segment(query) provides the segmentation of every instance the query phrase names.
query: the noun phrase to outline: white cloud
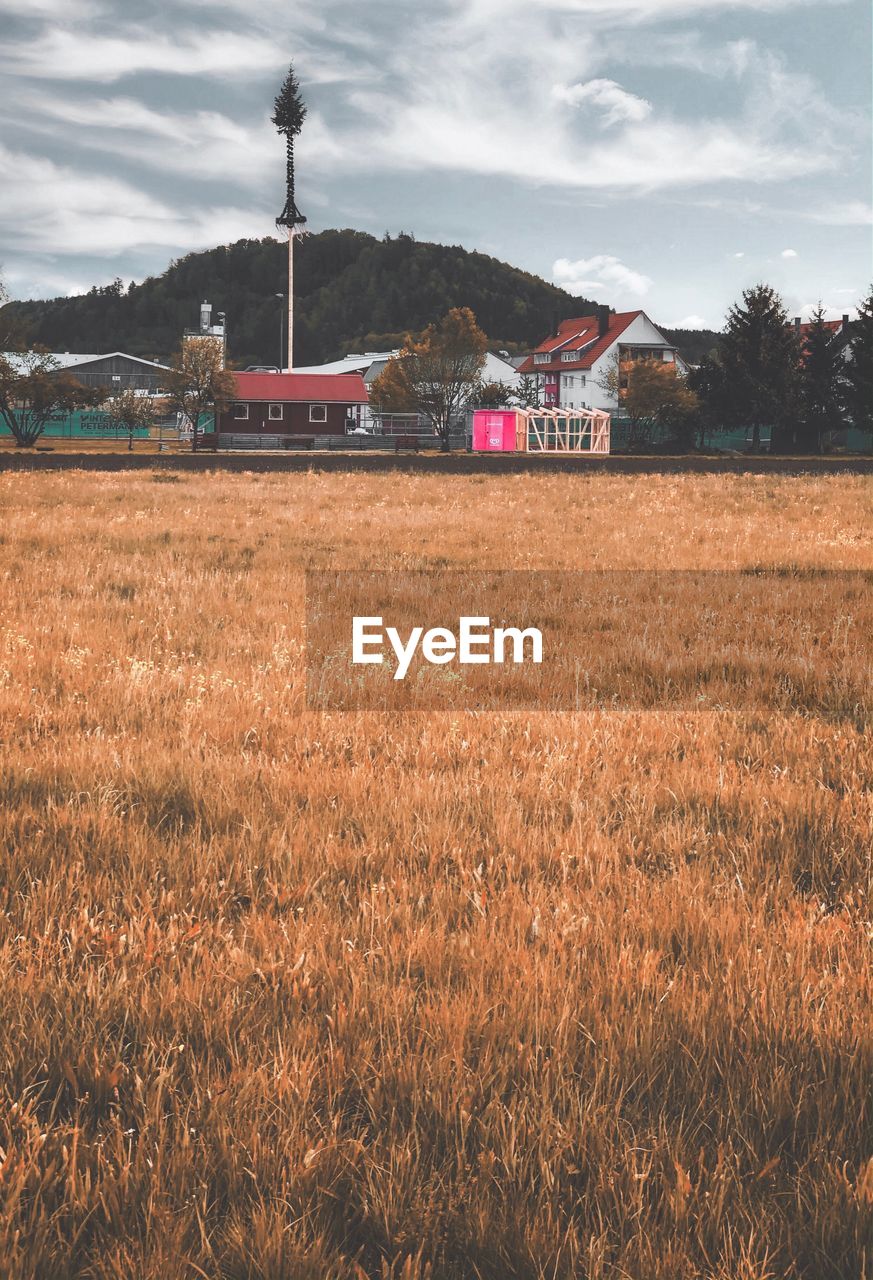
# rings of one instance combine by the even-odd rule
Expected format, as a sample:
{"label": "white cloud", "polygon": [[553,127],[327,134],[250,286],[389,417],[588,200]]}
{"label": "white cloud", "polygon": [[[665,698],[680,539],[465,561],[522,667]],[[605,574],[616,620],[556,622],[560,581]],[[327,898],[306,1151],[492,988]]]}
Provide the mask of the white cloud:
{"label": "white cloud", "polygon": [[[824,320],[829,321],[841,320],[844,314],[847,314],[854,319],[858,312],[856,307],[849,307],[844,304],[837,306],[822,301],[821,305],[824,312]],[[817,299],[815,302],[808,302],[792,306],[788,313],[793,316],[798,316],[805,322],[810,321],[820,305]],[[855,296],[860,296],[860,292]]]}
{"label": "white cloud", "polygon": [[742,250],[734,253],[733,257],[738,260],[745,258],[745,254]]}
{"label": "white cloud", "polygon": [[188,76],[257,77],[288,64],[287,50],[279,43],[265,36],[210,29],[203,32],[178,33],[171,37],[143,27],[127,27],[122,34],[107,36],[90,31],[84,25],[79,29],[64,27],[47,28],[37,39],[7,44],[0,55],[0,69],[38,79],[81,80],[110,83],[128,75],[148,71]]}
{"label": "white cloud", "polygon": [[100,6],[91,0],[0,0],[0,13],[7,13],[37,19],[53,18],[68,21],[74,17],[79,18],[96,15],[100,12]]}
{"label": "white cloud", "polygon": [[438,97],[444,82],[438,74],[433,79],[434,89],[422,85],[401,103],[395,95],[364,91],[351,96],[360,122],[334,131],[332,152],[310,158],[320,172],[421,171],[424,167],[516,179],[524,182],[583,190],[661,190],[729,182],[769,182],[831,170],[838,163],[831,147],[816,148],[813,138],[793,146],[763,131],[718,120],[680,121],[666,116],[628,125],[606,138],[576,140],[568,122],[540,110],[522,111],[499,91],[483,90],[458,102]]}
{"label": "white cloud", "polygon": [[[24,95],[16,105],[28,109],[31,129],[51,138],[68,126],[81,147],[119,157],[136,156],[137,162],[161,171],[206,178],[220,178],[232,174],[236,182],[261,182],[282,165],[283,148],[267,116],[251,124],[242,124],[216,111],[175,112],[158,111],[130,97],[80,98]],[[307,129],[321,135],[324,127],[315,113],[307,123]],[[9,117],[8,106],[0,108],[0,119]]]}
{"label": "white cloud", "polygon": [[651,278],[629,268],[616,257],[600,254],[587,259],[571,260],[565,258],[557,259],[553,265],[552,274],[554,282],[571,293],[578,294],[610,288],[620,294],[643,296],[648,292],[652,284]]}
{"label": "white cloud", "polygon": [[602,110],[604,126],[628,122],[639,122],[645,120],[652,112],[652,105],[649,101],[631,94],[614,81],[606,79],[594,79],[587,82],[568,86],[558,85],[553,88],[553,95],[558,101],[574,107],[589,104]]}
{"label": "white cloud", "polygon": [[873,224],[873,206],[861,200],[847,200],[843,202],[835,202],[812,211],[803,211],[803,216],[811,221],[827,225],[842,226],[864,226]]}
{"label": "white cloud", "polygon": [[177,199],[167,203],[150,196],[122,179],[57,165],[48,160],[9,151],[0,144],[0,221],[6,228],[5,241],[7,248],[28,252],[83,254],[108,257],[136,248],[151,246],[187,251],[250,236],[274,234],[273,222],[266,213],[231,207],[210,207],[202,202],[188,209]]}
{"label": "white cloud", "polygon": [[[614,22],[630,22],[655,21],[697,13],[718,12],[734,9],[746,9],[775,11],[796,6],[796,0],[523,0],[534,10],[539,9],[553,12],[574,13],[591,17],[605,17]],[[494,13],[495,19],[504,6],[501,0],[467,0],[474,8]],[[818,0],[804,0],[810,5]],[[830,0],[837,3],[841,0]]]}
{"label": "white cloud", "polygon": [[[505,0],[497,17],[496,0],[468,0],[450,24],[437,19],[383,51],[386,86],[356,86],[346,99],[354,115],[332,122],[332,147],[309,161],[322,173],[421,171],[425,168],[496,177],[579,190],[654,191],[729,183],[768,183],[831,171],[842,162],[844,132],[808,77],[789,75],[777,59],[749,47],[732,59],[746,101],[729,113],[680,117],[604,78],[579,76],[596,69],[602,53],[596,32],[580,28],[569,41],[561,30],[543,31],[528,0]],[[580,135],[574,113],[566,110],[568,102],[604,111],[608,130]],[[424,59],[430,67],[427,78],[419,73]]]}
{"label": "white cloud", "polygon": [[798,257],[797,251],[792,248],[787,248],[782,251],[780,256],[784,259],[794,259]]}
{"label": "white cloud", "polygon": [[[40,298],[84,294],[92,288],[111,284],[117,276],[117,272],[113,271],[92,274],[86,279],[82,274],[57,270],[54,264],[46,266],[46,260],[39,258],[21,258],[18,266],[5,269],[3,273],[12,295],[17,299]],[[34,279],[40,280],[38,286],[33,283]]]}
{"label": "white cloud", "polygon": [[701,329],[710,327],[704,317],[695,314],[691,314],[667,326],[669,329]]}
{"label": "white cloud", "polygon": [[[129,17],[136,7],[120,0],[0,0],[0,11],[33,17],[27,36],[8,38],[0,52],[0,127],[6,140],[65,155],[65,166],[22,154],[4,177],[0,154],[0,239],[11,248],[50,246],[53,254],[117,253],[146,244],[185,250],[231,237],[272,232],[265,193],[281,184],[281,147],[265,117],[274,87],[292,52],[305,89],[318,85],[298,148],[302,181],[329,179],[335,217],[377,221],[374,191],[381,178],[386,207],[408,176],[464,175],[478,213],[490,178],[551,189],[545,199],[566,204],[574,193],[604,193],[603,203],[641,193],[650,209],[653,196],[673,190],[684,211],[699,197],[721,200],[720,213],[739,222],[729,237],[746,238],[741,218],[770,216],[766,184],[838,171],[864,132],[830,106],[817,86],[747,38],[719,43],[702,23],[663,21],[723,10],[795,9],[797,0],[435,0],[428,6],[407,6],[395,0],[353,7],[343,0],[167,0],[160,25]],[[731,81],[729,94],[703,88],[701,100],[716,104],[693,112],[649,75],[643,97],[626,65],[687,66],[703,76]],[[652,282],[617,259],[599,254],[576,279],[641,296]],[[808,184],[792,215],[829,225],[868,225],[870,206],[850,199],[813,210]],[[210,210],[208,196],[197,205],[183,177],[225,181],[224,209]],[[159,73],[189,80],[168,106],[154,88]],[[142,171],[124,181],[110,176],[118,159],[136,160]],[[59,189],[67,201],[63,222],[52,206]],[[167,195],[151,196],[139,187],[156,189],[162,172]],[[142,78],[117,91],[107,88],[135,75]],[[603,127],[579,128],[582,113]],[[359,198],[359,177],[369,182],[366,197]]]}

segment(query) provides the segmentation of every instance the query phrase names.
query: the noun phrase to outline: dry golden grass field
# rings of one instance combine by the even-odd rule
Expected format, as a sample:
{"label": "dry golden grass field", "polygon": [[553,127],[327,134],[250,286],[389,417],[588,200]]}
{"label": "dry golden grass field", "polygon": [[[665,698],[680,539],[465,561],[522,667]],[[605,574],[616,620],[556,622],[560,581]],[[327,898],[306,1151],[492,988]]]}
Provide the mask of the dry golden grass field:
{"label": "dry golden grass field", "polygon": [[873,479],[860,478],[528,476],[506,477],[106,474],[0,474],[0,1277],[12,1280],[730,1280],[868,1280],[873,1271],[871,864],[873,745],[862,713],[649,708],[626,712],[320,713],[304,709],[303,572],[306,568],[736,568],[760,566],[873,569]]}

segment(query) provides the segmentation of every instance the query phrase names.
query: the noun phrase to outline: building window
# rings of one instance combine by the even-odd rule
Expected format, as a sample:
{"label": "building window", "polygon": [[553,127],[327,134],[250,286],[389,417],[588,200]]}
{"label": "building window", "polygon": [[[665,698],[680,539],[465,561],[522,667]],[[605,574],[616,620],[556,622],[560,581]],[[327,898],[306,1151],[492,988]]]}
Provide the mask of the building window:
{"label": "building window", "polygon": [[249,416],[249,405],[246,403],[237,403],[233,405],[232,415],[234,420],[248,420]]}
{"label": "building window", "polygon": [[564,376],[563,380],[563,384],[565,388],[571,388],[574,384],[574,380],[572,376]]}
{"label": "building window", "polygon": [[269,421],[279,421],[283,420],[283,405],[278,403],[272,403],[269,406],[268,415]]}
{"label": "building window", "polygon": [[579,353],[575,351],[563,351],[561,357],[562,362],[566,363],[570,363],[577,359]]}
{"label": "building window", "polygon": [[536,364],[548,364],[551,358],[551,353],[545,352],[539,352],[534,354],[534,360]]}
{"label": "building window", "polygon": [[580,383],[581,387],[586,385],[586,376],[581,374],[580,379]]}
{"label": "building window", "polygon": [[327,420],[327,405],[310,405],[309,418],[310,423],[325,423]]}

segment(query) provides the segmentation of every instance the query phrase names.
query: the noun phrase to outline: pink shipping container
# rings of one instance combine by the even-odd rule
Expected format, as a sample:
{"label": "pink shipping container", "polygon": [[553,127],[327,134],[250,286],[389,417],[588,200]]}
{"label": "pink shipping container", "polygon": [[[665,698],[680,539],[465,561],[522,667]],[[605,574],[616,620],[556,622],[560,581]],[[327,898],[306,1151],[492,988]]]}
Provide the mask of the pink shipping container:
{"label": "pink shipping container", "polygon": [[479,410],[473,412],[473,451],[515,451],[517,447],[517,428],[518,412],[514,410]]}

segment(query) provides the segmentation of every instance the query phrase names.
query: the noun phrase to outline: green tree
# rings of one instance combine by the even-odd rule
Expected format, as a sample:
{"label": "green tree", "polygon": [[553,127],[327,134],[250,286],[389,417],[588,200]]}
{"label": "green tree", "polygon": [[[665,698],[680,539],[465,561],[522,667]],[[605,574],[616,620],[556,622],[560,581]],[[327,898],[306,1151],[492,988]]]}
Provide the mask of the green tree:
{"label": "green tree", "polygon": [[25,348],[25,328],[22,316],[16,312],[14,308],[8,305],[10,301],[10,296],[1,276],[0,278],[0,352],[22,352]]}
{"label": "green tree", "polygon": [[801,448],[817,453],[821,453],[824,434],[839,428],[842,424],[843,378],[844,358],[831,330],[826,325],[823,308],[820,303],[813,314],[803,342],[800,387],[800,405],[798,443]]}
{"label": "green tree", "polygon": [[508,406],[511,402],[513,395],[513,391],[506,383],[499,381],[484,382],[480,380],[473,388],[470,399],[470,404],[476,408],[489,409],[499,409]]}
{"label": "green tree", "polygon": [[873,437],[873,287],[859,307],[857,318],[852,324],[845,370],[845,408],[855,428]]}
{"label": "green tree", "polygon": [[708,354],[688,373],[688,386],[696,396],[698,406],[694,418],[697,448],[704,449],[708,435],[722,427],[731,420],[732,409],[730,403],[728,382],[718,349],[714,349]]}
{"label": "green tree", "polygon": [[487,348],[487,340],[470,308],[452,309],[438,324],[429,325],[418,340],[408,336],[400,355],[390,360],[371,387],[371,399],[388,410],[418,412],[428,420],[439,437],[444,452],[450,449],[450,431],[452,423],[469,404],[478,384]]}
{"label": "green tree", "polygon": [[157,402],[151,397],[132,388],[125,388],[107,399],[102,406],[113,424],[128,433],[128,451],[132,451],[135,434],[137,430],[149,428],[153,423],[155,416],[164,412],[165,407],[162,402]]}
{"label": "green tree", "polygon": [[771,287],[761,284],[743,292],[741,304],[734,305],[729,311],[726,331],[719,345],[717,359],[710,372],[718,377],[711,388],[726,420],[751,430],[753,452],[760,449],[762,427],[771,426],[773,446],[781,448],[787,443],[797,415],[800,365],[797,341],[780,297]]}
{"label": "green tree", "polygon": [[105,396],[105,389],[87,388],[69,374],[60,370],[58,362],[47,352],[40,350],[0,354],[0,418],[9,429],[19,447],[33,446],[43,433],[50,418],[59,412],[69,413],[77,409],[98,405]]}
{"label": "green tree", "polygon": [[535,408],[540,406],[540,391],[538,379],[535,374],[525,374],[520,376],[512,396],[513,401],[519,408]]}
{"label": "green tree", "polygon": [[192,451],[197,451],[199,432],[202,416],[224,411],[236,395],[236,381],[232,372],[224,367],[222,342],[214,337],[193,337],[185,340],[179,352],[173,357],[167,379],[167,406],[169,410],[181,413],[192,425]]}

